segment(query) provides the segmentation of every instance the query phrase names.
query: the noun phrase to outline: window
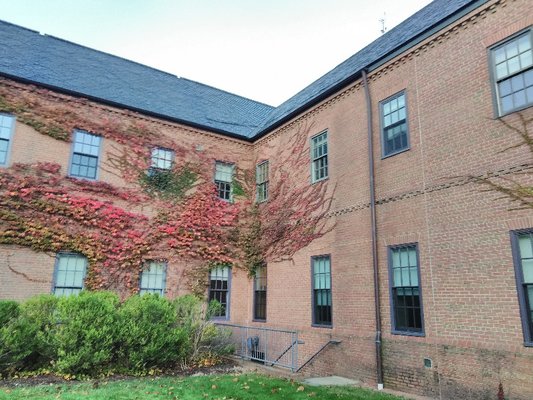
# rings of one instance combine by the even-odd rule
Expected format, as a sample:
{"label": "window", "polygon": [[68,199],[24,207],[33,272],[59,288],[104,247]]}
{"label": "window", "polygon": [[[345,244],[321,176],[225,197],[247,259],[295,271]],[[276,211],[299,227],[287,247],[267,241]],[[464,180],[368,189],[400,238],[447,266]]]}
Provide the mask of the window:
{"label": "window", "polygon": [[61,296],[66,295],[78,294],[82,290],[87,267],[87,259],[82,255],[74,253],[59,253],[57,256],[56,261],[54,285],[54,294]]}
{"label": "window", "polygon": [[10,115],[2,114],[0,112],[0,165],[4,166],[8,164],[8,159],[10,146],[12,134],[14,126],[14,117]]}
{"label": "window", "polygon": [[97,174],[99,157],[101,141],[101,137],[84,131],[76,130],[74,133],[73,152],[71,161],[70,172],[70,176],[82,178],[93,179],[97,179]]}
{"label": "window", "polygon": [[254,280],[254,312],[253,319],[255,320],[266,321],[266,309],[267,287],[267,271],[266,264],[256,269]]}
{"label": "window", "polygon": [[157,147],[152,149],[151,158],[151,164],[150,171],[153,172],[159,170],[159,171],[166,170],[171,170],[173,165],[174,157],[174,152],[173,150]]}
{"label": "window", "polygon": [[147,261],[145,268],[141,273],[140,282],[140,289],[139,294],[154,293],[163,296],[164,294],[166,282],[166,262],[160,261]]}
{"label": "window", "polygon": [[407,122],[406,100],[405,93],[401,92],[386,100],[381,103],[382,148],[382,153],[383,157],[389,156],[403,151],[409,149]]}
{"label": "window", "polygon": [[232,199],[232,184],[234,168],[234,164],[225,163],[217,161],[215,167],[215,182],[217,189],[218,193],[218,197],[224,200],[231,201]]}
{"label": "window", "polygon": [[332,326],[332,304],[331,281],[330,256],[318,256],[312,258],[312,273],[313,277],[312,281],[313,301],[313,324],[323,326]]}
{"label": "window", "polygon": [[533,346],[533,229],[525,231],[512,232],[512,238],[513,252],[515,263],[515,272],[519,297],[520,307],[525,341],[527,345]]}
{"label": "window", "polygon": [[391,309],[392,327],[393,333],[397,333],[419,335],[423,335],[422,304],[419,281],[418,253],[416,244],[404,245],[389,247],[389,269],[390,273],[389,277],[391,284]]}
{"label": "window", "polygon": [[513,111],[518,110],[533,104],[533,62],[532,39],[532,31],[529,30],[491,49],[491,61],[493,76],[495,84],[496,95],[498,110],[498,115],[503,115]]}
{"label": "window", "polygon": [[221,266],[215,268],[210,271],[209,288],[209,294],[208,296],[209,302],[216,300],[222,306],[214,316],[215,317],[229,318],[229,290],[230,268],[226,266]]}
{"label": "window", "polygon": [[328,177],[328,152],[327,135],[327,131],[311,138],[311,145],[312,171],[311,171],[313,183]]}
{"label": "window", "polygon": [[269,161],[265,161],[257,165],[256,170],[256,194],[257,202],[263,202],[268,199],[269,177]]}

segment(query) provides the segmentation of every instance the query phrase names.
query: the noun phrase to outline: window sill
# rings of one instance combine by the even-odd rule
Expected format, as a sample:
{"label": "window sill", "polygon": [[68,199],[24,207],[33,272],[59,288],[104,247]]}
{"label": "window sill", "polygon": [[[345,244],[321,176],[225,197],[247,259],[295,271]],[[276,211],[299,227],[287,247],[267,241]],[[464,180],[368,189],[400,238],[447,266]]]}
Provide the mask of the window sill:
{"label": "window sill", "polygon": [[314,324],[312,324],[311,327],[318,328],[333,329],[333,325],[332,324],[330,325]]}
{"label": "window sill", "polygon": [[265,319],[252,319],[252,322],[262,323],[266,323],[268,321]]}
{"label": "window sill", "polygon": [[67,178],[83,181],[87,181],[94,182],[98,181],[98,177],[94,178],[84,177],[72,175],[68,174],[70,175],[67,175]]}
{"label": "window sill", "polygon": [[312,181],[311,184],[315,184],[320,182],[325,181],[329,179],[329,176],[326,177]]}
{"label": "window sill", "polygon": [[404,149],[399,150],[386,155],[382,155],[381,159],[383,160],[384,159],[389,158],[394,156],[405,152],[410,150],[410,148],[409,146]]}
{"label": "window sill", "polygon": [[403,331],[393,330],[392,329],[391,334],[395,335],[408,336],[421,337],[425,337],[425,332],[419,332]]}
{"label": "window sill", "polygon": [[505,113],[501,114],[500,115],[499,110],[497,116],[496,114],[496,119],[498,119],[509,115],[514,113],[522,111],[528,108],[533,107],[533,103],[531,103],[519,108],[513,109]]}
{"label": "window sill", "polygon": [[221,317],[211,317],[210,320],[213,321],[229,321],[229,317],[225,317],[219,316]]}

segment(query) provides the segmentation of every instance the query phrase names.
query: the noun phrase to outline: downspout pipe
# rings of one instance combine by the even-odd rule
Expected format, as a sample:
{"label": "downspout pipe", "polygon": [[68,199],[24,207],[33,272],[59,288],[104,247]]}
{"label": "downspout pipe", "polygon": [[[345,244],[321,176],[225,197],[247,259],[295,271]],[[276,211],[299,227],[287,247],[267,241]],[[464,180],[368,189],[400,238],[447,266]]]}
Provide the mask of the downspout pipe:
{"label": "downspout pipe", "polygon": [[362,71],[362,78],[366,101],[367,115],[368,147],[369,175],[370,208],[371,214],[371,232],[373,273],[374,289],[375,318],[376,324],[375,342],[376,348],[376,362],[377,382],[378,390],[383,390],[382,353],[381,328],[380,294],[379,287],[379,272],[378,265],[377,242],[376,204],[375,199],[375,176],[374,159],[373,136],[373,129],[372,106],[368,81],[367,73],[364,68]]}

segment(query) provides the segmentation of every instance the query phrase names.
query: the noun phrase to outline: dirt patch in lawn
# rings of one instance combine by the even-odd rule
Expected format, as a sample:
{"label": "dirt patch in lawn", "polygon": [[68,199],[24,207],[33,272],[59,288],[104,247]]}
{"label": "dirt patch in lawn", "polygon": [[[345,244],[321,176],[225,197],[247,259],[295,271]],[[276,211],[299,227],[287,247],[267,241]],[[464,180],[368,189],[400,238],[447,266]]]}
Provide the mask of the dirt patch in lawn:
{"label": "dirt patch in lawn", "polygon": [[[49,374],[44,375],[26,376],[15,378],[8,378],[0,379],[0,388],[15,388],[42,385],[77,384],[83,382],[92,382],[94,387],[98,387],[101,382],[119,381],[139,378],[139,376],[135,376],[123,374],[117,374],[104,378],[98,378],[79,380],[68,380],[60,376]],[[213,366],[207,367],[179,368],[168,370],[156,375],[148,375],[151,377],[163,377],[196,376],[219,374],[226,374],[239,373],[243,372],[243,368],[234,361],[230,359],[226,359],[223,363]]]}

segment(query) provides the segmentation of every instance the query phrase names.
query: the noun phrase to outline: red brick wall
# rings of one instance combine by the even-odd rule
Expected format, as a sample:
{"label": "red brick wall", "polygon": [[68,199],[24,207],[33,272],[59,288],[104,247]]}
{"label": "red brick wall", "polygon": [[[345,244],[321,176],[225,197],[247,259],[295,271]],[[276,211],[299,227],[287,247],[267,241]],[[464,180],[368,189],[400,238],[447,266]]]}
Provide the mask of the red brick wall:
{"label": "red brick wall", "polygon": [[[510,203],[459,177],[505,170],[531,161],[531,155],[522,148],[500,153],[502,149],[516,142],[518,137],[494,118],[487,47],[533,23],[531,4],[526,0],[507,2],[493,1],[370,74],[370,89],[372,101],[377,209],[379,280],[383,333],[383,366],[385,386],[444,399],[474,399],[495,398],[500,381],[508,399],[533,399],[533,349],[524,347],[509,236],[509,230],[533,227],[532,210],[509,211]],[[328,129],[329,149],[329,194],[334,197],[330,221],[336,228],[296,253],[293,259],[268,263],[267,322],[252,322],[253,284],[244,271],[232,269],[231,323],[297,330],[304,343],[299,346],[299,366],[330,340],[337,340],[304,369],[303,374],[343,375],[373,386],[376,382],[374,305],[370,226],[368,159],[365,95],[359,81],[251,146],[211,134],[153,120],[153,124],[189,144],[200,144],[229,161],[239,161],[242,168],[252,168],[257,161],[269,159],[272,171],[283,161],[282,152],[299,132],[307,135],[307,146],[301,151],[309,153],[309,137]],[[387,246],[418,242],[425,331],[423,338],[391,334]],[[404,89],[407,97],[410,150],[382,160],[378,102]],[[331,254],[333,306],[333,327],[327,328],[312,327],[310,256]],[[67,165],[69,148],[17,124],[12,160],[41,160],[47,157]],[[22,298],[48,288],[19,282],[18,297],[8,290],[8,283],[21,278],[6,270],[7,253],[13,248],[0,248],[0,296]],[[18,269],[46,280],[54,267],[49,257],[24,251],[12,263]],[[168,288],[171,296],[186,292],[181,276],[187,264],[169,266]],[[310,164],[291,171],[292,185],[307,185],[310,181]],[[424,368],[424,357],[432,360],[432,368]],[[523,111],[524,117],[533,117],[532,107]],[[47,273],[36,267],[48,262]],[[33,142],[44,151],[28,149]],[[517,114],[505,118],[516,124]]]}
{"label": "red brick wall", "polygon": [[[147,129],[162,133],[181,145],[194,151],[198,149],[213,159],[214,170],[214,159],[232,162],[242,169],[251,168],[251,145],[242,141],[231,139],[203,131],[109,107],[86,101],[82,106],[77,106],[76,111],[82,120],[97,122],[119,118],[123,121],[144,123]],[[24,299],[38,293],[50,293],[53,285],[52,279],[55,255],[48,255],[12,246],[0,246],[0,299],[6,298]],[[29,126],[17,121],[13,137],[10,159],[10,164],[19,163],[53,162],[60,164],[62,174],[67,174],[71,151],[71,144],[42,134]],[[102,148],[98,180],[121,187],[126,186],[119,171],[109,162],[111,156],[121,149],[121,145],[104,136]],[[56,110],[62,109],[71,98],[63,95],[38,91],[31,87],[0,78],[0,85],[5,85],[23,94],[27,99],[37,101]],[[193,265],[193,262],[171,258],[167,268],[167,296],[174,297],[188,292],[185,270]],[[127,210],[151,215],[152,211],[148,204],[140,204],[134,209]],[[120,199],[116,199],[116,205],[125,206]],[[168,258],[169,254],[159,254],[163,258]],[[86,128],[80,124],[79,129]],[[8,262],[11,268],[7,267]]]}
{"label": "red brick wall", "polygon": [[51,255],[44,253],[37,253],[24,247],[14,246],[0,245],[0,299],[6,299],[23,300],[34,295],[51,292],[52,286],[55,259],[55,255]]}
{"label": "red brick wall", "polygon": [[[495,398],[500,381],[508,398],[524,399],[533,397],[533,376],[522,372],[533,368],[533,350],[524,347],[509,236],[509,230],[533,227],[531,210],[509,211],[510,204],[495,194],[482,192],[477,185],[461,183],[459,178],[511,168],[531,161],[531,154],[521,149],[498,153],[504,148],[518,141],[518,137],[494,118],[487,52],[487,47],[532,24],[531,8],[526,0],[486,6],[488,11],[478,15],[478,10],[417,47],[370,74],[370,90],[372,98],[378,229],[378,251],[383,331],[383,356],[385,385],[396,389],[448,399]],[[298,253],[292,262],[268,264],[268,325],[297,329],[306,343],[300,347],[300,362],[304,362],[331,338],[342,341],[340,345],[330,346],[305,369],[306,374],[341,374],[375,385],[374,320],[370,231],[365,100],[362,88],[357,83],[256,144],[258,158],[276,161],[275,142],[294,133],[299,123],[313,127],[311,135],[327,129],[329,135],[330,187],[336,186],[333,209],[337,212],[335,230]],[[391,334],[387,246],[418,242],[425,328],[425,337],[414,337]],[[382,160],[378,102],[402,90],[407,94],[410,150]],[[332,254],[333,329],[311,328],[309,256],[326,253]],[[239,322],[250,323],[251,310],[249,306]],[[424,367],[424,358],[430,358],[434,365],[429,369]],[[533,111],[530,107],[522,112],[530,119]],[[515,115],[505,119],[512,123],[518,121]]]}

